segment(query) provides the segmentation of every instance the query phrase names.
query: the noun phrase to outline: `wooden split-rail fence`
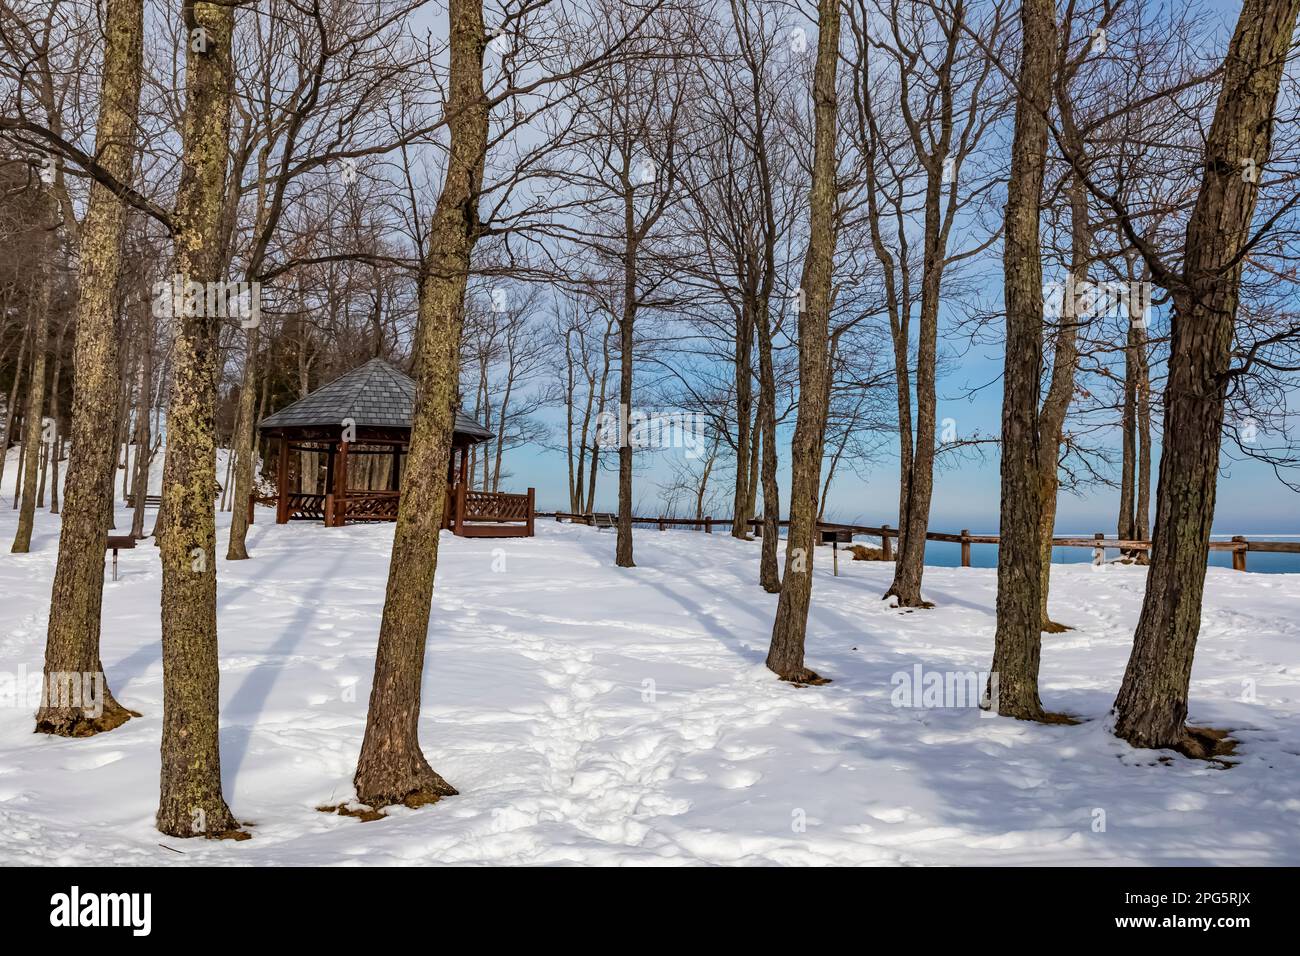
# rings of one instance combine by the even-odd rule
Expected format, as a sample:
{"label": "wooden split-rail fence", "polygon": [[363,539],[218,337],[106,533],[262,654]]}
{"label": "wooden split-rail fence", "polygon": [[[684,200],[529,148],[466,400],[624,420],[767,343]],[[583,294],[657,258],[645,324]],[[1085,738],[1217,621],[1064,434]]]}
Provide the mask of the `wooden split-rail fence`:
{"label": "wooden split-rail fence", "polygon": [[[1209,550],[1231,552],[1233,570],[1247,571],[1247,552],[1300,553],[1300,541],[1249,540],[1243,536],[1235,536],[1227,541],[1210,541]],[[1115,549],[1125,552],[1150,551],[1151,541],[1121,539],[1098,532],[1092,537],[1053,537],[1053,547],[1091,548],[1100,558],[1106,549]],[[883,560],[893,560],[893,541],[901,533],[887,524],[878,527],[830,522],[818,522],[818,531],[846,531],[853,535],[880,538]],[[658,516],[632,518],[632,524],[666,530],[671,527],[688,526],[711,533],[714,527],[731,528],[734,519],[717,517],[685,518]],[[961,567],[971,567],[971,545],[976,544],[999,545],[1000,535],[977,535],[964,529],[957,533],[929,531],[926,540],[960,544]],[[596,524],[596,515],[564,512],[539,512],[537,517],[552,517],[558,522],[567,521],[592,525]],[[747,523],[761,537],[763,520],[757,517]],[[788,520],[781,520],[780,527],[788,527]]]}

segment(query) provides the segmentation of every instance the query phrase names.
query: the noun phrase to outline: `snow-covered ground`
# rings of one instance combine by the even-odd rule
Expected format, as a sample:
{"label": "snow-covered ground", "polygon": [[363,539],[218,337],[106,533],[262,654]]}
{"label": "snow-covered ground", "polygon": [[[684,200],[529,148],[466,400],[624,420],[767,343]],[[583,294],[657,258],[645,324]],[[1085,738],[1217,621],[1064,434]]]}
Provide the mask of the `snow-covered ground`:
{"label": "snow-covered ground", "polygon": [[[1082,726],[1042,726],[983,716],[975,707],[898,707],[900,674],[982,671],[991,661],[995,577],[989,569],[928,569],[925,589],[936,610],[901,613],[881,603],[888,567],[842,560],[838,580],[820,549],[808,643],[809,664],[835,682],[803,689],[778,682],[762,666],[776,599],[755,586],[758,545],[685,531],[636,533],[636,570],[613,568],[613,533],[540,521],[536,539],[468,540],[444,535],[429,641],[420,737],[433,765],[462,792],[458,797],[371,823],[315,811],[346,799],[363,730],[392,526],[275,525],[264,508],[251,535],[252,561],[219,564],[223,774],[227,799],[255,836],[241,843],[163,838],[153,829],[162,697],[156,552],[149,544],[122,556],[120,581],[105,584],[103,658],[115,695],[144,716],[93,740],[65,740],[33,734],[30,705],[0,706],[0,863],[165,864],[517,863],[1300,864],[1300,575],[1258,575],[1211,569],[1192,691],[1192,723],[1233,729],[1241,748],[1232,769],[1130,749],[1106,733],[1106,714],[1120,680],[1141,599],[1143,568],[1055,567],[1052,612],[1077,630],[1045,639],[1041,683],[1045,704],[1084,717]],[[58,522],[41,514],[31,555],[9,555],[15,512],[0,507],[0,671],[40,671]]]}

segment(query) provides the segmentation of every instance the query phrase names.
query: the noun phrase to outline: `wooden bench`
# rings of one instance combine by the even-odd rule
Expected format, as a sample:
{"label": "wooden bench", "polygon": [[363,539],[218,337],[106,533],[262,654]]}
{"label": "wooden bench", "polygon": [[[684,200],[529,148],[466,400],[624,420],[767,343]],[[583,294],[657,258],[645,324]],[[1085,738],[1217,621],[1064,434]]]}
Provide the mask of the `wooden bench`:
{"label": "wooden bench", "polygon": [[120,549],[135,549],[137,540],[131,535],[108,535],[106,541],[106,550],[112,551],[112,572],[114,581],[118,580],[118,553]]}
{"label": "wooden bench", "polygon": [[[144,499],[145,507],[160,507],[162,502],[162,495],[145,494]],[[220,497],[224,490],[221,484],[217,483],[214,495],[214,500]],[[129,505],[134,503],[129,497],[126,502]]]}
{"label": "wooden bench", "polygon": [[612,529],[617,527],[617,516],[611,513],[594,513],[589,516],[588,521],[589,525],[598,529]]}

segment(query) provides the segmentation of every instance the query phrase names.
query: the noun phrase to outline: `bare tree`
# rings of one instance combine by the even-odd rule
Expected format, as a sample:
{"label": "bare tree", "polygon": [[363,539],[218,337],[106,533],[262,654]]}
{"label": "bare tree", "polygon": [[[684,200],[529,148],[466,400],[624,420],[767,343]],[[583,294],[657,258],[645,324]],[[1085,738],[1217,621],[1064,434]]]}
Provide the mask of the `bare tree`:
{"label": "bare tree", "polygon": [[46,389],[46,368],[51,310],[52,286],[55,280],[54,260],[57,254],[57,224],[53,219],[58,213],[51,196],[37,201],[37,209],[44,212],[45,223],[38,223],[37,240],[40,249],[35,280],[35,290],[30,302],[32,337],[31,358],[27,389],[27,402],[23,417],[24,470],[21,479],[22,497],[19,518],[11,553],[27,553],[30,549],[36,507],[38,471],[41,457],[39,450],[43,444],[43,414]]}
{"label": "bare tree", "polygon": [[1022,30],[1011,170],[1008,185],[1003,263],[1006,346],[1003,383],[1000,540],[998,554],[997,621],[991,683],[997,681],[994,705],[998,713],[1022,719],[1045,720],[1038,690],[1041,631],[1042,554],[1039,533],[1042,511],[1038,474],[1040,447],[1039,396],[1044,319],[1039,214],[1045,172],[1051,95],[1057,45],[1055,13],[1053,0],[1024,0],[1020,12]]}
{"label": "bare tree", "polygon": [[[176,314],[159,539],[162,573],[162,631],[164,695],[161,788],[156,827],[175,837],[225,837],[240,829],[222,794],[218,726],[217,579],[214,501],[216,489],[214,420],[220,317],[206,306]],[[222,279],[221,229],[226,186],[233,79],[231,44],[235,24],[234,7],[205,0],[186,0],[181,10],[186,54],[185,106],[182,123],[183,157],[175,210],[175,267],[177,275],[206,289]]]}
{"label": "bare tree", "polygon": [[823,453],[829,382],[829,321],[831,308],[837,186],[837,103],[836,78],[839,55],[840,15],[838,0],[819,0],[817,53],[813,85],[815,144],[809,207],[808,239],[800,288],[799,345],[799,410],[791,449],[792,467],[790,516],[784,575],[766,664],[781,679],[804,684],[826,681],[804,665],[804,644],[812,585],[813,552],[817,543],[817,497]]}
{"label": "bare tree", "polygon": [[[609,61],[584,81],[568,140],[574,161],[568,171],[553,170],[577,192],[576,204],[585,216],[584,229],[569,236],[584,249],[598,255],[603,266],[616,276],[620,421],[625,420],[633,408],[637,321],[646,306],[652,306],[669,275],[656,251],[657,228],[672,205],[681,199],[680,143],[687,118],[687,104],[694,92],[686,52],[690,47],[689,19],[679,19],[674,12],[657,17],[641,42],[641,55]],[[633,449],[629,442],[619,441],[619,504],[615,562],[620,567],[633,567]],[[638,14],[634,8],[624,12],[607,9],[612,34],[626,33]],[[645,48],[673,50],[672,56],[645,55]]]}
{"label": "bare tree", "polygon": [[418,400],[414,414],[402,497],[394,542],[365,735],[354,779],[358,800],[373,807],[403,802],[418,806],[458,792],[427,763],[418,743],[420,689],[438,550],[438,533],[446,491],[446,470],[458,397],[460,335],[471,253],[478,234],[477,207],[487,147],[490,109],[483,83],[484,20],[480,0],[449,0],[450,78],[446,109],[451,140],[445,182],[428,230],[428,256],[420,284],[420,347],[416,375]]}
{"label": "bare tree", "polygon": [[1257,172],[1269,162],[1279,88],[1300,9],[1300,0],[1245,0],[1225,61],[1222,85],[1205,153],[1203,180],[1187,227],[1182,268],[1178,274],[1152,269],[1168,285],[1173,298],[1172,341],[1151,567],[1133,648],[1115,704],[1116,734],[1136,746],[1178,749],[1198,756],[1214,752],[1215,739],[1186,728],[1188,687],[1200,620],[1234,330],[1243,265],[1252,243],[1251,227],[1259,189]]}
{"label": "bare tree", "polygon": [[[849,13],[858,69],[853,72],[854,137],[862,157],[871,245],[881,266],[894,359],[900,455],[900,541],[894,579],[884,597],[894,597],[899,607],[928,607],[921,590],[936,451],[936,382],[940,301],[946,271],[984,251],[997,235],[996,230],[950,250],[952,228],[959,217],[976,225],[997,176],[980,167],[980,147],[1004,108],[991,51],[1002,46],[1006,23],[1004,2],[989,3],[985,16],[977,22],[964,0],[922,3],[905,0],[856,0]],[[915,360],[912,347],[913,309],[918,307]]]}
{"label": "bare tree", "polygon": [[[116,288],[121,267],[121,249],[126,211],[121,200],[98,180],[91,187],[85,219],[79,231],[79,290],[73,368],[75,382],[70,432],[71,440],[57,562],[52,591],[45,660],[47,686],[52,675],[75,673],[104,675],[99,652],[100,616],[103,582],[103,543],[112,506],[113,428],[103,427],[104,409],[116,407],[117,375]],[[141,80],[143,13],[141,0],[107,0],[103,73],[95,151],[98,166],[113,180],[126,184],[131,178]],[[36,716],[36,731],[67,736],[87,736],[115,728],[136,714],[117,702],[103,678],[102,711],[95,718],[81,710],[46,701]]]}

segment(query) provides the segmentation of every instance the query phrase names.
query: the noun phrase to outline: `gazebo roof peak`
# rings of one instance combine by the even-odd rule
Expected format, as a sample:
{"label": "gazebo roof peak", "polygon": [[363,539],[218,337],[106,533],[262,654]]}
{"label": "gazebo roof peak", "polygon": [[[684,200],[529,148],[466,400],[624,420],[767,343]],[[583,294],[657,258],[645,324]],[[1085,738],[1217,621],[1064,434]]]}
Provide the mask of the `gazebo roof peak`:
{"label": "gazebo roof peak", "polygon": [[[376,357],[311,392],[298,401],[266,417],[259,426],[261,430],[336,427],[349,419],[359,428],[410,429],[416,389],[414,380],[385,360]],[[492,433],[462,412],[457,410],[454,431],[478,442],[492,438]]]}

